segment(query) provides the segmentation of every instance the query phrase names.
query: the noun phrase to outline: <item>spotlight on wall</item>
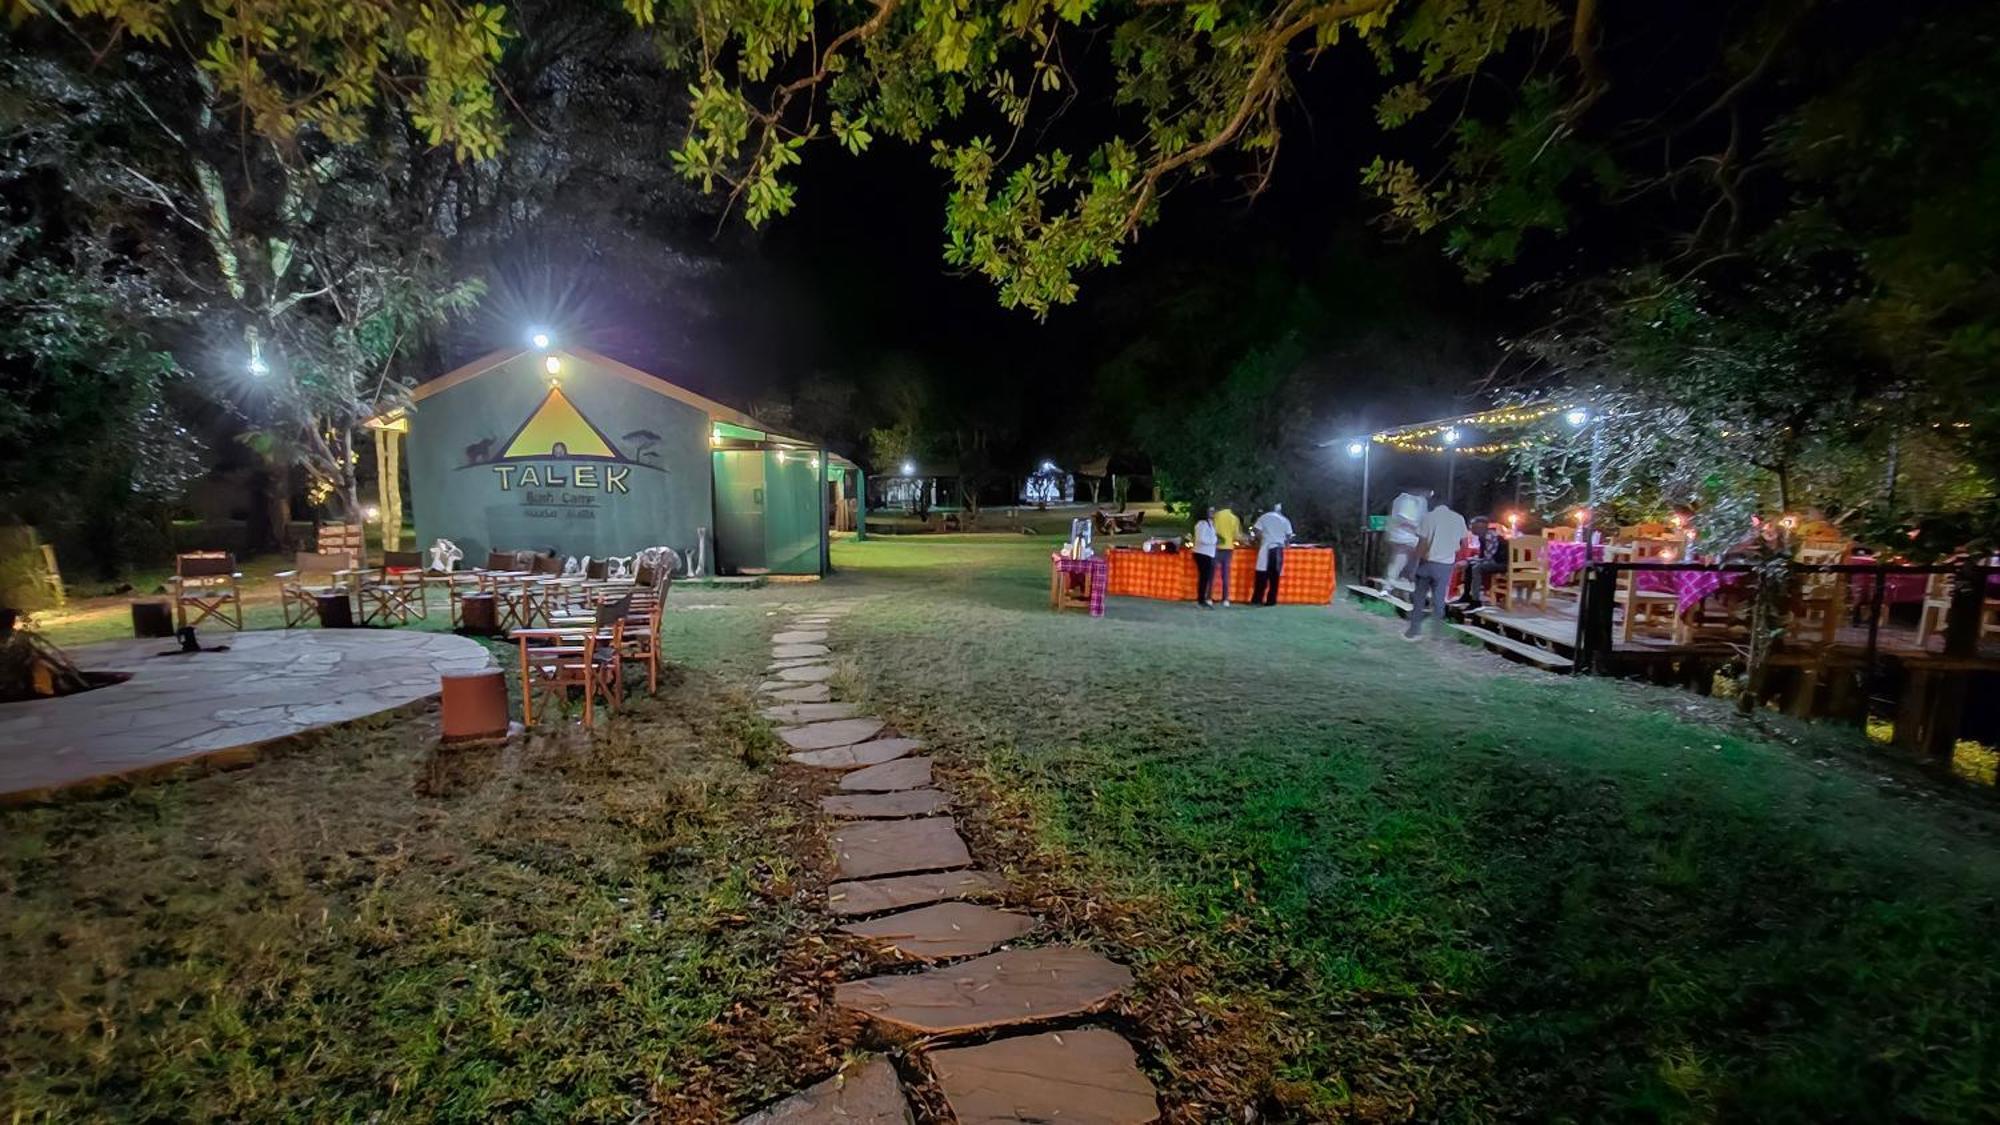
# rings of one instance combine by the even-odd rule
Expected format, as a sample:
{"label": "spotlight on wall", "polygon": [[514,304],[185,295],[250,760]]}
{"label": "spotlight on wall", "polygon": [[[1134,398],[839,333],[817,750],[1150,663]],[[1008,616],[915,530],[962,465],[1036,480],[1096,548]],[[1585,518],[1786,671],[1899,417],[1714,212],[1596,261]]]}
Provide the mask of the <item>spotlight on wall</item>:
{"label": "spotlight on wall", "polygon": [[541,350],[546,350],[552,342],[552,337],[546,329],[538,328],[531,330],[530,340],[534,348]]}
{"label": "spotlight on wall", "polygon": [[544,365],[545,371],[551,375],[556,375],[560,373],[562,366],[560,358],[554,355],[545,356]]}

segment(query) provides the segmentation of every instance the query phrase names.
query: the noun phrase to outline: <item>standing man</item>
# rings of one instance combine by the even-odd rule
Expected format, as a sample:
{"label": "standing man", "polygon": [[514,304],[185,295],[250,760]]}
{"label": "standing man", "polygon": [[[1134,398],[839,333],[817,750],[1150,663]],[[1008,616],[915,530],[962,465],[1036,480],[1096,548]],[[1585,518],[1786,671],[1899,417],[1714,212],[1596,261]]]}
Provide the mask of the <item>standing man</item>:
{"label": "standing man", "polygon": [[1193,531],[1193,551],[1198,580],[1198,606],[1213,609],[1211,589],[1215,568],[1218,539],[1215,523],[1216,510],[1212,507],[1207,509],[1204,517],[1196,522]]}
{"label": "standing man", "polygon": [[1252,604],[1271,606],[1277,605],[1277,590],[1282,568],[1284,549],[1293,534],[1292,524],[1282,513],[1282,505],[1274,503],[1271,509],[1258,517],[1253,526],[1258,542],[1258,550]]}
{"label": "standing man", "polygon": [[1438,636],[1443,636],[1448,591],[1459,548],[1468,535],[1465,519],[1446,505],[1429,508],[1419,527],[1419,540],[1416,550],[1417,563],[1406,640],[1419,640],[1427,598],[1430,611],[1436,622]]}
{"label": "standing man", "polygon": [[1217,541],[1215,560],[1215,570],[1220,583],[1222,603],[1225,607],[1231,605],[1231,577],[1234,548],[1241,538],[1243,529],[1239,518],[1226,503],[1212,515]]}

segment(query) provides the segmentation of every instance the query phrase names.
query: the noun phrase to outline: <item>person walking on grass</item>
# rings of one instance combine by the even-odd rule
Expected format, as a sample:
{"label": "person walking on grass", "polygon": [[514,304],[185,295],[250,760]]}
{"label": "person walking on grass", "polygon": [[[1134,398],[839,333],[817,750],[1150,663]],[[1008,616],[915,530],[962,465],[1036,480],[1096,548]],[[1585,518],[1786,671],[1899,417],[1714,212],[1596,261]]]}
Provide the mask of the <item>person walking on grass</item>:
{"label": "person walking on grass", "polygon": [[1436,624],[1437,635],[1443,637],[1448,592],[1459,549],[1468,534],[1466,520],[1447,505],[1439,505],[1428,510],[1419,526],[1419,540],[1416,550],[1416,568],[1406,640],[1419,640],[1427,604]]}
{"label": "person walking on grass", "polygon": [[1198,605],[1203,608],[1213,609],[1211,591],[1218,545],[1218,536],[1215,522],[1216,510],[1212,507],[1206,509],[1204,516],[1195,523],[1193,530],[1193,553],[1197,571]]}
{"label": "person walking on grass", "polygon": [[1212,514],[1217,540],[1215,558],[1215,571],[1220,587],[1222,604],[1226,607],[1231,605],[1231,580],[1234,549],[1242,537],[1243,529],[1240,519],[1226,503]]}
{"label": "person walking on grass", "polygon": [[1413,578],[1411,565],[1415,559],[1419,526],[1435,493],[1430,490],[1400,493],[1391,504],[1385,537],[1390,545],[1391,556],[1385,577],[1391,585],[1410,582]]}
{"label": "person walking on grass", "polygon": [[1277,605],[1277,591],[1282,569],[1284,550],[1293,534],[1292,523],[1282,514],[1282,505],[1274,503],[1270,510],[1259,516],[1253,526],[1258,545],[1258,550],[1252,604],[1270,606]]}

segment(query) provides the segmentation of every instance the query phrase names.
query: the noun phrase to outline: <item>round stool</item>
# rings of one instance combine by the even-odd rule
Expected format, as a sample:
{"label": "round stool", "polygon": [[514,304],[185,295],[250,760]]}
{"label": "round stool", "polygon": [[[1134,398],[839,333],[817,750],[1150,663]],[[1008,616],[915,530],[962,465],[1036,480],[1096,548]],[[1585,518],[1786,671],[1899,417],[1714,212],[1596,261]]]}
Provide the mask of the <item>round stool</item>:
{"label": "round stool", "polygon": [[497,670],[441,676],[442,727],[441,742],[452,743],[503,737],[509,730],[509,711],[505,675]]}
{"label": "round stool", "polygon": [[315,595],[315,599],[319,621],[323,628],[351,628],[355,627],[352,603],[345,592],[338,593],[324,593]]}

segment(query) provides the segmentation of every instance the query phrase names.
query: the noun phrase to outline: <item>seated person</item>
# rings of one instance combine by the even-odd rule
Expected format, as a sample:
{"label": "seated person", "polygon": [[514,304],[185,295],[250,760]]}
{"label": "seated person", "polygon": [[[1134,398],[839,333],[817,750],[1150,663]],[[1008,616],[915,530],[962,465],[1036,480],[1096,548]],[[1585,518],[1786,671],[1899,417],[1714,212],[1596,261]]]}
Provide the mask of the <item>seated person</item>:
{"label": "seated person", "polygon": [[1504,574],[1508,569],[1507,540],[1487,517],[1476,517],[1469,523],[1469,534],[1476,542],[1473,555],[1465,561],[1464,589],[1460,601],[1468,608],[1482,605],[1484,583],[1489,575]]}

